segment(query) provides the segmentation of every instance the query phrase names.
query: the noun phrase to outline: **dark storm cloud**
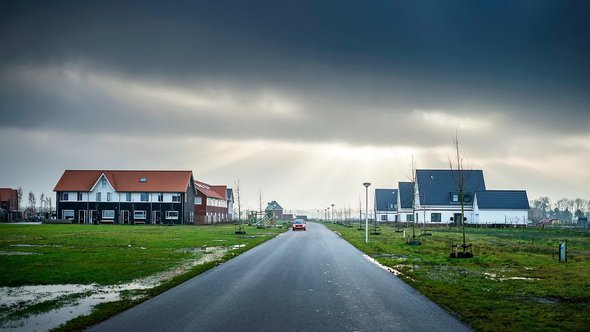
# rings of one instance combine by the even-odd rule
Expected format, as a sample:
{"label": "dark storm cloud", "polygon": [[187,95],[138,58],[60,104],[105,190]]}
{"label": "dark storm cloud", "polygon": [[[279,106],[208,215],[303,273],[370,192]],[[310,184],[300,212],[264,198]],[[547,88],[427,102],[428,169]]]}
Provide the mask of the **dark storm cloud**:
{"label": "dark storm cloud", "polygon": [[[104,1],[40,2],[2,2],[0,21],[0,43],[6,46],[0,54],[0,67],[9,68],[21,66],[35,68],[78,65],[91,72],[113,75],[129,82],[159,81],[183,88],[211,84],[246,93],[271,87],[283,92],[305,110],[302,118],[239,118],[240,122],[230,121],[223,115],[180,113],[162,119],[152,113],[143,117],[141,129],[134,125],[136,115],[150,107],[130,103],[88,87],[71,87],[54,90],[22,85],[6,74],[1,77],[0,110],[5,118],[2,126],[29,127],[41,126],[124,133],[195,134],[209,136],[350,141],[377,144],[388,142],[431,144],[441,139],[443,130],[424,129],[414,111],[423,109],[446,112],[458,118],[498,113],[513,120],[499,123],[523,131],[584,131],[589,119],[590,47],[588,15],[590,4],[585,2],[429,2],[302,2],[298,1],[238,2],[108,2]],[[118,120],[108,126],[98,128],[90,124],[105,118]],[[458,125],[450,122],[445,133]],[[301,139],[301,130],[311,133]]]}

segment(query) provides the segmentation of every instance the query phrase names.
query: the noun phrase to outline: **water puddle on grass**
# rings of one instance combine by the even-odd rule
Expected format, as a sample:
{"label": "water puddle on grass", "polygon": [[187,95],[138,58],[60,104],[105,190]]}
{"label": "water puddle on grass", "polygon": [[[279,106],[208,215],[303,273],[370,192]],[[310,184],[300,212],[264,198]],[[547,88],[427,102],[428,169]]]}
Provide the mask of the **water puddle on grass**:
{"label": "water puddle on grass", "polygon": [[517,277],[519,276],[514,277],[510,277],[500,276],[495,273],[483,273],[486,279],[494,280],[498,281],[515,280],[532,281],[536,281],[540,280],[539,278],[527,277]]}
{"label": "water puddle on grass", "polygon": [[39,253],[28,252],[12,251],[0,251],[0,255],[10,256],[11,255],[39,255]]}
{"label": "water puddle on grass", "polygon": [[[49,330],[57,327],[76,317],[89,314],[96,305],[121,300],[123,292],[147,290],[155,287],[178,276],[187,272],[196,266],[221,259],[229,249],[225,247],[206,247],[204,248],[186,248],[179,251],[192,254],[196,257],[183,261],[180,265],[173,269],[165,271],[143,278],[136,279],[128,283],[106,286],[93,284],[89,285],[72,284],[60,285],[42,285],[15,287],[0,287],[0,331],[32,331]],[[64,299],[58,307],[51,310],[14,319],[10,318],[17,315],[21,311],[32,306],[46,302]]]}
{"label": "water puddle on grass", "polygon": [[[395,275],[396,276],[404,276],[404,274],[400,271],[391,267],[390,267],[383,265],[373,258],[367,255],[363,255],[365,258],[379,267]],[[403,265],[398,265],[394,267],[403,267]]]}

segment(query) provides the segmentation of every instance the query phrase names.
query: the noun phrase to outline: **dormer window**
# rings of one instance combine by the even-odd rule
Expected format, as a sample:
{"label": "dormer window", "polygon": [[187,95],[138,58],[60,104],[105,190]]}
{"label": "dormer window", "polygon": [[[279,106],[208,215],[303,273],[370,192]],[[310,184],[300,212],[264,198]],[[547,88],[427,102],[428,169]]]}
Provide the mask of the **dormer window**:
{"label": "dormer window", "polygon": [[138,180],[140,181],[138,182],[143,183],[147,182],[148,179],[145,177],[143,177]]}

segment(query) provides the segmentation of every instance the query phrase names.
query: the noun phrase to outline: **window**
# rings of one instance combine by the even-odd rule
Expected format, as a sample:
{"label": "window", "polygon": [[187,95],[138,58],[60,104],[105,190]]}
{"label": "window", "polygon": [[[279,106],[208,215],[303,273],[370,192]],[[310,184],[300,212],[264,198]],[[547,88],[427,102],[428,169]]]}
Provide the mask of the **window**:
{"label": "window", "polygon": [[114,219],[114,214],[115,216],[114,210],[103,210],[102,213],[102,219]]}
{"label": "window", "polygon": [[97,192],[99,193],[96,193],[96,201],[99,201],[97,202],[101,201],[101,192]]}
{"label": "window", "polygon": [[141,183],[143,183],[147,182],[147,178],[145,177],[143,177],[139,179],[140,184]]}
{"label": "window", "polygon": [[454,202],[459,202],[459,195],[457,194],[452,194],[452,196],[451,201]]}
{"label": "window", "polygon": [[111,201],[111,193],[109,192],[107,192],[107,201]]}
{"label": "window", "polygon": [[381,221],[387,221],[387,215],[381,215]]}
{"label": "window", "polygon": [[441,213],[431,213],[431,221],[434,222],[440,222],[442,221],[441,217]]}
{"label": "window", "polygon": [[127,202],[131,202],[132,198],[132,194],[128,192],[127,194],[126,192],[126,200]]}
{"label": "window", "polygon": [[163,202],[164,198],[164,194],[163,193],[159,193],[158,196],[158,202]]}
{"label": "window", "polygon": [[69,220],[73,220],[74,218],[74,210],[63,210],[62,213],[62,219]]}
{"label": "window", "polygon": [[146,211],[144,210],[135,210],[134,213],[134,219],[141,220],[145,220],[146,218]]}
{"label": "window", "polygon": [[143,202],[148,202],[149,200],[149,193],[141,193],[140,196],[140,201]]}
{"label": "window", "polygon": [[203,203],[202,197],[195,197],[195,204],[200,205]]}
{"label": "window", "polygon": [[69,199],[69,193],[62,193],[62,201],[68,201]]}
{"label": "window", "polygon": [[173,202],[180,202],[180,194],[173,194],[172,199]]}
{"label": "window", "polygon": [[77,195],[77,201],[81,201],[83,200],[83,196],[81,192],[78,192]]}
{"label": "window", "polygon": [[101,184],[102,188],[105,188],[106,186],[106,178],[103,177],[101,180]]}
{"label": "window", "polygon": [[407,216],[406,214],[406,221],[411,222],[415,221],[413,220],[413,216],[412,214],[408,214]]}
{"label": "window", "polygon": [[166,211],[166,219],[178,219],[178,211]]}

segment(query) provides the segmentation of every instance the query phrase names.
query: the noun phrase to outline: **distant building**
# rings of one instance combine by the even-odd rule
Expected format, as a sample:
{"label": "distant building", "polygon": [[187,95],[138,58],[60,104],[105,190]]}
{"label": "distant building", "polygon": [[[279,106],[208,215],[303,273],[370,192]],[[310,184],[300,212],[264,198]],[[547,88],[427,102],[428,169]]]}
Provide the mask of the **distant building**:
{"label": "distant building", "polygon": [[398,199],[398,189],[375,189],[375,210],[377,220],[381,222],[393,222],[397,221]]}
{"label": "distant building", "polygon": [[194,196],[195,192],[192,171],[94,170],[66,170],[61,177],[55,187],[57,218],[69,220],[76,223],[154,224],[194,224]]}
{"label": "distant building", "polygon": [[17,220],[18,216],[19,207],[18,196],[18,192],[16,189],[6,188],[0,188],[0,209],[2,210],[2,214],[0,217],[0,221],[4,221],[11,222]]}
{"label": "distant building", "polygon": [[212,185],[199,181],[194,181],[196,191],[194,204],[195,220],[195,224],[212,224],[227,221],[228,207],[226,195],[227,193],[227,186],[221,185]]}
{"label": "distant building", "polygon": [[286,220],[292,220],[296,217],[295,216],[294,214],[288,214],[284,213],[283,215],[283,219]]}
{"label": "distant building", "polygon": [[279,203],[274,200],[270,202],[269,202],[265,210],[266,214],[274,217],[275,220],[283,220],[284,218],[283,213],[283,209],[280,205]]}

